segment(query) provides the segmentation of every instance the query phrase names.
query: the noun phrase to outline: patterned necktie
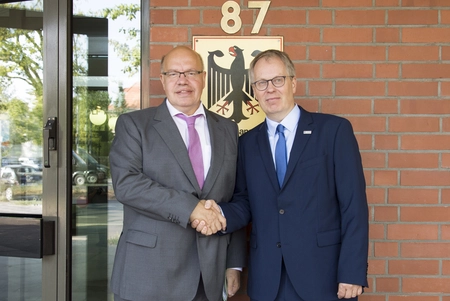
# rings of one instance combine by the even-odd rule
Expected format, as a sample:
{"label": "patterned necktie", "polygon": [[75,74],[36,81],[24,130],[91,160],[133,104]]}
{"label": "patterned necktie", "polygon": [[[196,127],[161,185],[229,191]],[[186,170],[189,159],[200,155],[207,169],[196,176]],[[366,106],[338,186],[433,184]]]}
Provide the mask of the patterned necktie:
{"label": "patterned necktie", "polygon": [[276,129],[276,131],[278,135],[278,140],[276,144],[275,152],[275,156],[276,168],[277,176],[280,188],[281,188],[283,183],[287,167],[287,157],[286,142],[284,134],[284,129],[285,127],[281,124],[279,124]]}
{"label": "patterned necktie", "polygon": [[194,170],[200,188],[202,188],[204,183],[204,168],[203,161],[202,150],[198,133],[195,128],[195,124],[196,118],[202,116],[201,114],[193,116],[186,116],[182,114],[177,114],[176,116],[186,121],[188,128],[188,152],[192,166]]}

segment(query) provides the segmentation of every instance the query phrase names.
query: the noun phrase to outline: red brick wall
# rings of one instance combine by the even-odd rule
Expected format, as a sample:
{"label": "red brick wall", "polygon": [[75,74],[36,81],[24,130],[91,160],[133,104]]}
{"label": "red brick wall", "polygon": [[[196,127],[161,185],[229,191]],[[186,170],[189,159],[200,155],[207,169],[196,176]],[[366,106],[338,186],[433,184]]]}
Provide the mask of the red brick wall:
{"label": "red brick wall", "polygon": [[[296,63],[298,83],[296,101],[308,110],[331,113],[346,117],[352,122],[360,145],[365,171],[370,209],[369,287],[361,301],[450,301],[450,0],[273,0],[262,26],[259,36],[271,35],[284,37],[284,49]],[[191,47],[193,35],[227,35],[220,27],[222,0],[150,0],[150,105],[159,105],[164,96],[159,80],[160,57],[175,45],[183,44]],[[248,1],[237,1],[241,7],[242,29],[236,35],[249,35],[259,10],[247,8]],[[230,300],[247,300],[244,283],[241,295]]]}

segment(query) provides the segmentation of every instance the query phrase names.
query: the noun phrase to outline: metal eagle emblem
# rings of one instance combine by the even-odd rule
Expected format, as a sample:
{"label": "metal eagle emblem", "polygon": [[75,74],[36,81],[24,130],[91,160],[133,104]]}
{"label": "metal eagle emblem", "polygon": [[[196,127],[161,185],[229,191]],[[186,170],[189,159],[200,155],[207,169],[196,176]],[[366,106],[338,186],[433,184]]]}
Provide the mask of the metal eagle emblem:
{"label": "metal eagle emblem", "polygon": [[[214,111],[223,116],[228,115],[231,109],[231,116],[228,118],[238,123],[249,118],[244,115],[244,108],[249,116],[259,112],[258,104],[252,104],[251,102],[254,98],[248,74],[248,69],[245,68],[245,59],[243,54],[244,50],[235,45],[228,48],[228,54],[233,57],[231,65],[228,69],[217,64],[215,58],[223,57],[224,53],[220,50],[208,51],[207,64],[207,83],[208,87],[207,104],[208,110],[215,106]],[[250,56],[255,57],[260,51],[255,49]]]}

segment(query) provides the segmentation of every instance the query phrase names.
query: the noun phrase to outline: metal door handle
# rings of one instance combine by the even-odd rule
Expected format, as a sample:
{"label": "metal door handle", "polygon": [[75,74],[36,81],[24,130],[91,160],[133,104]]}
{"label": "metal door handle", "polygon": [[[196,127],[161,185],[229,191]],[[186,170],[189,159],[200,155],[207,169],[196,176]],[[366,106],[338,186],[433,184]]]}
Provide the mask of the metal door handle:
{"label": "metal door handle", "polygon": [[43,129],[43,134],[44,140],[43,138],[44,150],[44,167],[49,169],[50,165],[50,151],[52,150],[56,150],[57,148],[57,121],[56,123],[57,118],[55,117],[49,117],[45,126]]}

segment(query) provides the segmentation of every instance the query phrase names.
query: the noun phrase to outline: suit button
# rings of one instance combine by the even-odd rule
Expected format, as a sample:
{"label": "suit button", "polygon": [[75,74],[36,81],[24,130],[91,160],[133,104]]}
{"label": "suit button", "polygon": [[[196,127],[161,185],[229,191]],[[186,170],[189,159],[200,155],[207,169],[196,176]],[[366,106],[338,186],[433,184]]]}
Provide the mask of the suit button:
{"label": "suit button", "polygon": [[276,244],[277,248],[281,248],[281,243],[279,242]]}
{"label": "suit button", "polygon": [[279,214],[283,215],[285,212],[283,209],[280,209],[279,212]]}

